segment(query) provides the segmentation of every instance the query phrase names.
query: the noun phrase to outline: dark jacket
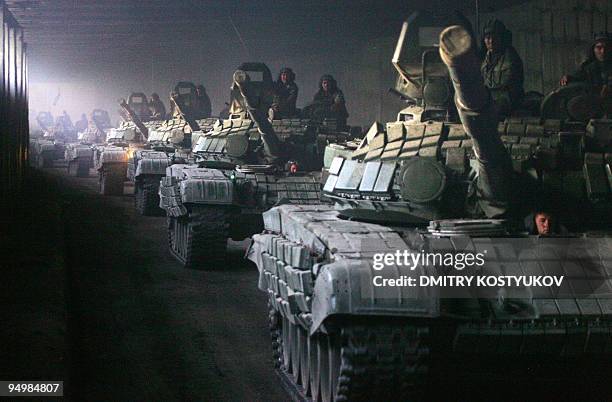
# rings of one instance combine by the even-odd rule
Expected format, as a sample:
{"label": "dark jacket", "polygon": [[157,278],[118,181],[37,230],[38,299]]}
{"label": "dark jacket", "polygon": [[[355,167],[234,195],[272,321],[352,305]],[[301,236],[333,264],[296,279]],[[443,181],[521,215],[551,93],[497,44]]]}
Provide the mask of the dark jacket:
{"label": "dark jacket", "polygon": [[197,94],[194,106],[194,118],[198,119],[210,117],[212,112],[211,101],[204,88],[202,87],[199,94]]}
{"label": "dark jacket", "polygon": [[[294,116],[297,114],[296,103],[299,89],[294,81],[295,77],[291,69],[282,69],[277,80],[274,84],[274,98],[272,107],[276,110],[281,118],[289,118]],[[280,76],[284,72],[289,73],[289,79],[286,84],[282,82]]]}
{"label": "dark jacket", "polygon": [[604,85],[612,86],[612,61],[609,56],[603,62],[596,59],[593,50],[596,44],[600,40],[596,40],[590,47],[588,58],[583,62],[575,73],[568,75],[568,82],[582,82],[588,85],[595,95],[599,95]]}
{"label": "dark jacket", "polygon": [[[314,96],[313,103],[323,105],[326,110],[327,117],[334,117],[345,122],[349,115],[347,110],[343,93],[337,86],[335,79],[330,75],[323,75],[319,82],[319,89]],[[325,92],[321,86],[324,79],[330,82],[329,90]]]}
{"label": "dark jacket", "polygon": [[74,126],[77,132],[82,132],[86,130],[88,126],[88,121],[86,117],[82,117],[82,118],[74,123]]}
{"label": "dark jacket", "polygon": [[155,100],[151,99],[149,103],[149,108],[151,112],[153,118],[165,119],[166,115],[166,111],[165,107],[163,103],[160,99]]}

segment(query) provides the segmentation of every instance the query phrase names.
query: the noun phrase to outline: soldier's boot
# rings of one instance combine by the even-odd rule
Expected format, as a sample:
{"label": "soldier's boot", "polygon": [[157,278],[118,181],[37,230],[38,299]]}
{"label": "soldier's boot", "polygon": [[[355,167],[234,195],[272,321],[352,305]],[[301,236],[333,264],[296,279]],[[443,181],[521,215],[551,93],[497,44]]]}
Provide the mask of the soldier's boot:
{"label": "soldier's boot", "polygon": [[508,212],[511,191],[512,167],[510,156],[503,144],[497,130],[498,123],[495,105],[488,90],[484,84],[480,69],[480,63],[476,50],[476,43],[474,39],[466,29],[460,26],[452,26],[445,29],[440,35],[440,56],[448,68],[455,91],[455,102],[465,130],[473,139],[473,149],[479,163],[477,184],[479,192],[480,204],[483,211],[487,216],[492,217],[503,215]]}

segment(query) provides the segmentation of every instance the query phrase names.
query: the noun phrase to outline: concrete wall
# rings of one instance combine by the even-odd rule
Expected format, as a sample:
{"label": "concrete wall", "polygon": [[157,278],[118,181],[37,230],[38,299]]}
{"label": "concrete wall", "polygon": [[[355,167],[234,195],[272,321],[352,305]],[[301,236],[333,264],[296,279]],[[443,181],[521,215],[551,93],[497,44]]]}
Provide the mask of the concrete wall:
{"label": "concrete wall", "polygon": [[[223,50],[189,44],[178,54],[190,56],[175,58],[169,49],[157,49],[155,54],[151,55],[149,64],[127,62],[138,56],[99,60],[92,68],[88,59],[84,66],[36,64],[31,86],[32,108],[43,110],[54,109],[49,100],[54,100],[60,87],[61,98],[55,107],[59,113],[65,108],[75,120],[81,113],[90,111],[94,106],[106,108],[117,119],[117,99],[128,95],[131,90],[158,92],[167,106],[169,90],[181,79],[204,83],[212,100],[214,113],[218,113],[228,99],[231,73],[247,57],[235,52],[230,57],[210,57]],[[375,120],[383,122],[393,120],[404,104],[386,91],[394,85],[396,74],[390,62],[401,25],[401,22],[385,31],[395,33],[391,36],[358,44],[352,43],[340,48],[323,43],[316,47],[304,47],[298,38],[291,52],[281,51],[260,41],[252,48],[258,52],[250,59],[265,61],[271,69],[275,78],[281,66],[291,66],[296,73],[300,93],[297,106],[302,107],[311,101],[321,75],[327,73],[334,75],[345,94],[350,115],[349,124],[367,127]],[[575,69],[583,58],[594,32],[612,31],[612,4],[605,0],[536,0],[494,13],[513,31],[515,46],[524,61],[526,77],[525,88],[545,93],[555,88],[561,75]],[[483,13],[481,17],[482,24],[494,14]],[[49,77],[54,77],[54,82],[49,84]]]}
{"label": "concrete wall", "polygon": [[23,31],[6,7],[4,2],[0,1],[0,185],[3,189],[0,193],[0,204],[8,201],[10,195],[20,191],[26,167],[28,144],[28,117],[27,100],[28,90],[27,81],[28,71],[27,66],[26,45],[23,39]]}
{"label": "concrete wall", "polygon": [[[557,88],[560,77],[564,74],[573,72],[585,58],[595,32],[612,32],[612,2],[608,0],[536,0],[492,13],[482,13],[480,17],[481,26],[489,19],[495,17],[502,20],[513,33],[513,43],[523,60],[525,69],[525,91],[534,90],[545,94]],[[366,126],[377,120],[382,122],[393,120],[403,104],[391,95],[387,94],[387,90],[394,85],[396,74],[390,62],[397,37],[391,37],[365,43],[359,53],[354,54],[338,80],[345,93],[351,115],[349,119],[350,123]],[[399,34],[400,26],[396,28]]]}
{"label": "concrete wall", "polygon": [[513,33],[513,42],[525,65],[525,89],[546,93],[556,88],[562,75],[574,71],[585,58],[588,48],[592,41],[594,33],[605,32],[612,32],[612,3],[608,0],[537,0],[496,12],[481,15],[482,23],[494,17],[502,20]]}

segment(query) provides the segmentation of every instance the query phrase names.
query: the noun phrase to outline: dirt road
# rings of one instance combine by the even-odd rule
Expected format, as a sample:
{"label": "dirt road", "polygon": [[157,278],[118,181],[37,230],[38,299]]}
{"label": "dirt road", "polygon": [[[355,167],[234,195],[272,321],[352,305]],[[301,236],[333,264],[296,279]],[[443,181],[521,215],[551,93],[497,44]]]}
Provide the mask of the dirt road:
{"label": "dirt road", "polygon": [[218,271],[206,272],[183,269],[167,252],[165,217],[143,217],[135,214],[130,187],[126,186],[127,195],[110,197],[97,194],[97,177],[77,178],[67,176],[64,169],[54,168],[46,172],[58,180],[63,204],[62,210],[65,236],[65,257],[68,281],[68,329],[71,361],[69,376],[74,387],[70,392],[74,400],[129,400],[270,401],[286,401],[290,399],[281,386],[273,370],[267,326],[264,294],[257,290],[257,269],[242,258],[247,242],[230,242],[229,264]]}

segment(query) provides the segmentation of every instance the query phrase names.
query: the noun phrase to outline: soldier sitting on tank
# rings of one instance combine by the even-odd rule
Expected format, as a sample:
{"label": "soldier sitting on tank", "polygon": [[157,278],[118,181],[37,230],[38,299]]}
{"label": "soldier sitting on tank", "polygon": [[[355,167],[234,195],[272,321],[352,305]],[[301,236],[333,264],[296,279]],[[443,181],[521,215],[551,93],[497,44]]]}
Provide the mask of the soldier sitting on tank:
{"label": "soldier sitting on tank", "polygon": [[57,123],[62,129],[67,131],[72,129],[73,127],[72,122],[70,117],[64,109],[62,115],[57,118]]}
{"label": "soldier sitting on tank", "polygon": [[278,79],[274,84],[274,99],[271,107],[272,111],[272,115],[274,119],[292,118],[297,115],[296,103],[298,94],[298,87],[295,82],[295,74],[291,68],[285,67],[280,70]]}
{"label": "soldier sitting on tank", "polygon": [[518,190],[514,188],[514,178],[512,163],[510,156],[497,131],[497,107],[491,95],[491,89],[486,87],[479,70],[480,63],[476,50],[475,42],[468,30],[457,25],[446,29],[440,35],[440,56],[448,68],[455,92],[455,103],[465,131],[473,141],[472,147],[475,157],[477,175],[467,199],[466,212],[471,216],[484,216],[489,218],[508,217],[515,213],[513,194]]}
{"label": "soldier sitting on tank", "polygon": [[165,119],[166,114],[166,110],[164,105],[157,93],[153,93],[150,100],[148,104],[149,109],[151,113],[151,118],[155,120]]}
{"label": "soldier sitting on tank", "polygon": [[204,86],[200,84],[196,88],[196,98],[193,110],[194,118],[197,119],[207,118],[211,116],[211,102],[209,97],[207,94]]}
{"label": "soldier sitting on tank", "polygon": [[311,103],[305,110],[305,114],[314,119],[319,120],[326,118],[336,119],[338,127],[342,128],[346,126],[346,122],[349,115],[347,110],[343,93],[337,86],[337,84],[333,76],[326,74],[321,77],[319,84],[319,89],[315,95]]}
{"label": "soldier sitting on tank", "polygon": [[587,85],[590,93],[601,98],[605,102],[609,105],[612,94],[612,58],[610,55],[612,41],[609,34],[605,33],[596,35],[594,40],[590,48],[588,58],[582,63],[577,71],[570,75],[564,75],[560,81],[560,86],[565,86],[570,83],[579,82],[583,83]]}
{"label": "soldier sitting on tank", "polygon": [[568,230],[561,224],[553,213],[546,209],[539,208],[524,219],[525,228],[529,234],[534,235],[546,236],[555,235],[563,235],[568,234]]}
{"label": "soldier sitting on tank", "polygon": [[494,19],[486,24],[483,31],[483,54],[484,58],[481,66],[481,70],[484,80],[485,86],[488,87],[495,102],[498,107],[498,116],[500,120],[507,116],[522,103],[524,92],[523,88],[524,78],[523,63],[512,44],[512,34],[501,21]]}
{"label": "soldier sitting on tank", "polygon": [[78,121],[75,122],[74,126],[77,132],[82,132],[86,130],[88,126],[88,121],[86,116],[87,115],[83,113]]}

